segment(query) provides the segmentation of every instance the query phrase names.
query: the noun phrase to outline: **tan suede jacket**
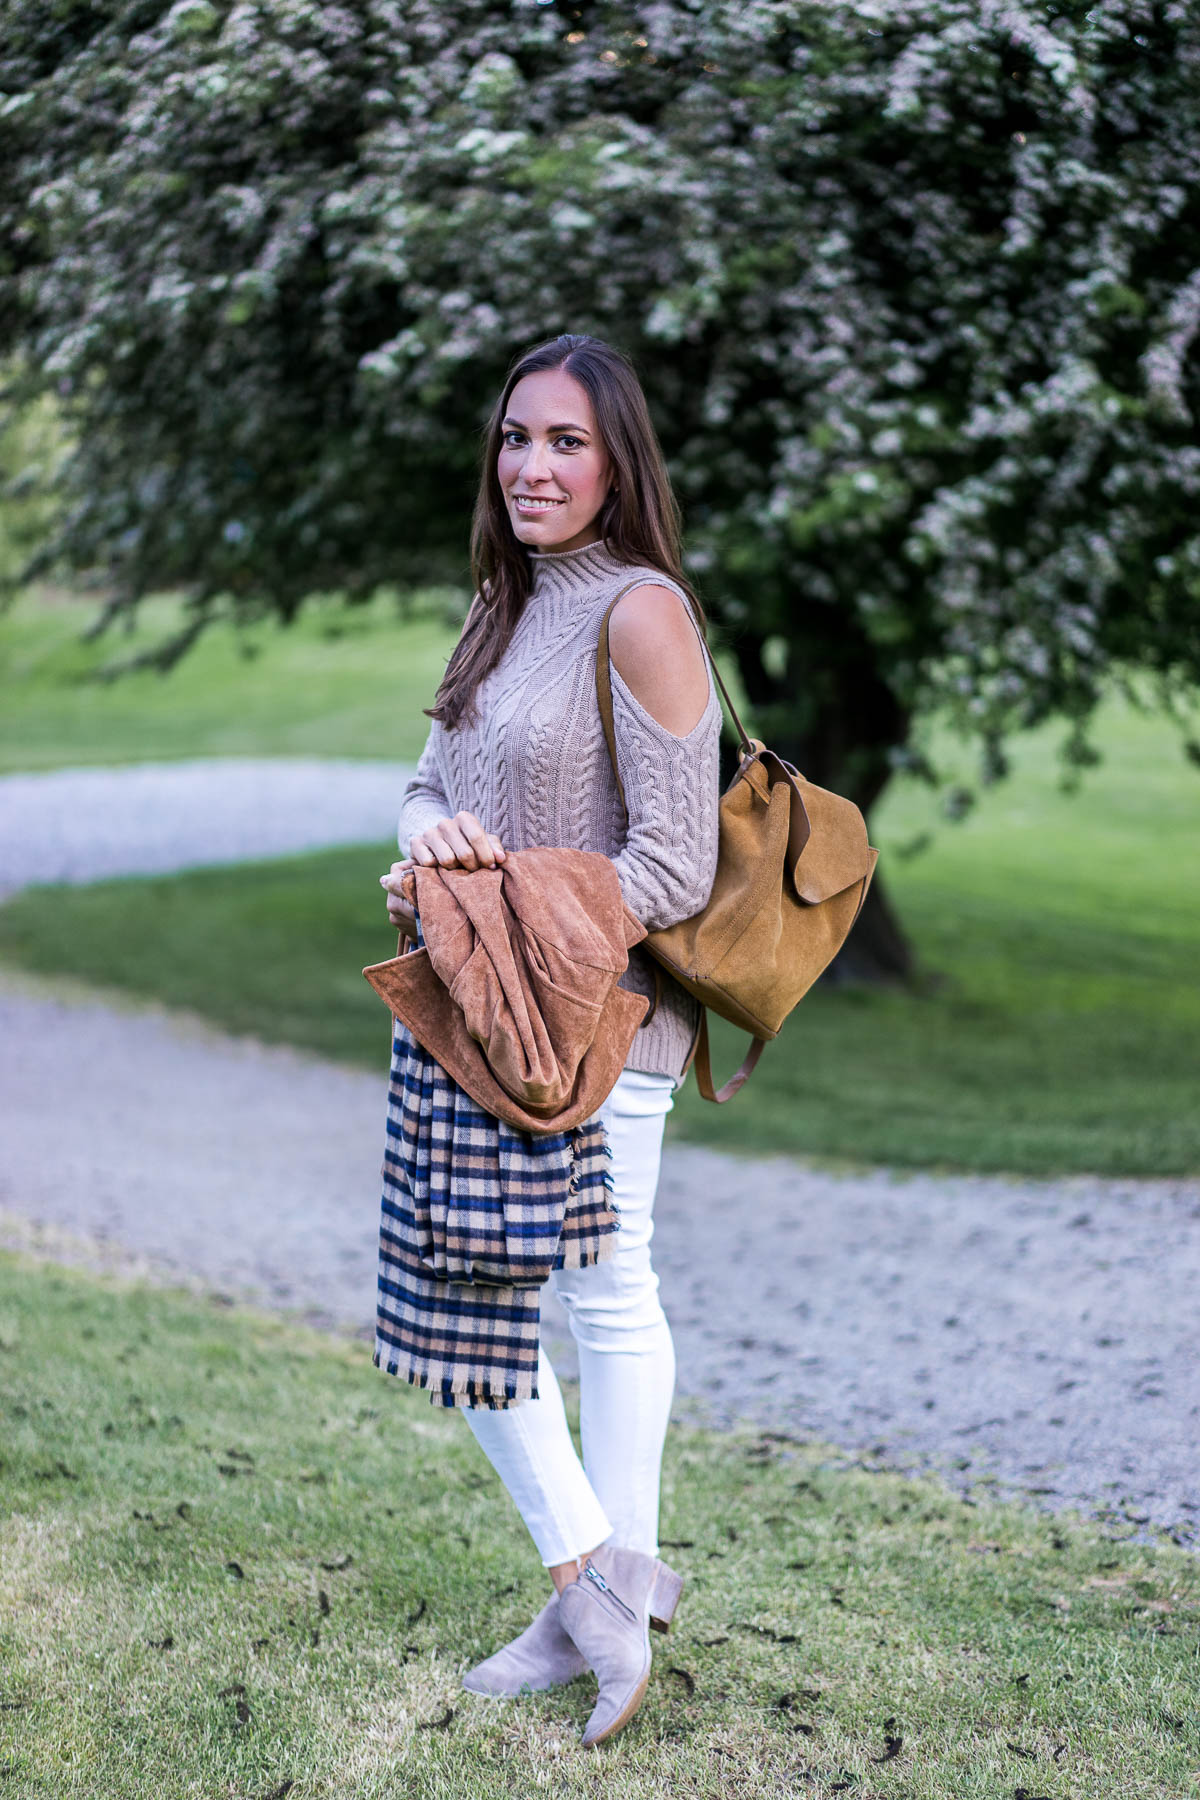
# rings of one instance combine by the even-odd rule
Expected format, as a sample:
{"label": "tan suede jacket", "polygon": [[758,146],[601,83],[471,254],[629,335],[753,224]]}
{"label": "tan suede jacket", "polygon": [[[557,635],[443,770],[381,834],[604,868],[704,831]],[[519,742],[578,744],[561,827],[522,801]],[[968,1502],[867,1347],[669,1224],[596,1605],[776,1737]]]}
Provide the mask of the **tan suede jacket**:
{"label": "tan suede jacket", "polygon": [[400,889],[419,919],[424,945],[362,972],[415,1037],[480,1106],[521,1129],[544,1133],[565,1131],[593,1116],[615,1084],[649,1005],[647,998],[617,984],[628,963],[628,951],[647,931],[624,901],[614,863],[603,853],[559,848],[509,850],[502,865],[474,871],[418,866],[404,874]]}

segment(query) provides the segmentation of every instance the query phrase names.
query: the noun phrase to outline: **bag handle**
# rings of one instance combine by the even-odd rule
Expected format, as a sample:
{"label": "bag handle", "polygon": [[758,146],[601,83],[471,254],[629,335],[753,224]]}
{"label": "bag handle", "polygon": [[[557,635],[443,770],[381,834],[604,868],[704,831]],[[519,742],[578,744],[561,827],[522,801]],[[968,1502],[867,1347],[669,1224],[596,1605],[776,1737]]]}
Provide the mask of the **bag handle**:
{"label": "bag handle", "polygon": [[[642,585],[651,585],[643,575],[623,586],[606,609],[601,621],[597,646],[596,675],[597,698],[606,741],[620,799],[628,822],[628,810],[617,757],[609,659],[609,617],[614,607],[625,594]],[[739,743],[743,756],[752,756],[755,752],[754,742],[746,733],[726,688],[695,614],[695,610],[689,601],[689,611],[716,683],[737,731]]]}
{"label": "bag handle", "polygon": [[698,1087],[703,1098],[714,1103],[725,1103],[738,1091],[755,1068],[767,1040],[756,1036],[736,1073],[717,1092],[713,1089],[707,1023],[707,1009],[702,1005],[696,1041],[690,1061],[694,1063]]}

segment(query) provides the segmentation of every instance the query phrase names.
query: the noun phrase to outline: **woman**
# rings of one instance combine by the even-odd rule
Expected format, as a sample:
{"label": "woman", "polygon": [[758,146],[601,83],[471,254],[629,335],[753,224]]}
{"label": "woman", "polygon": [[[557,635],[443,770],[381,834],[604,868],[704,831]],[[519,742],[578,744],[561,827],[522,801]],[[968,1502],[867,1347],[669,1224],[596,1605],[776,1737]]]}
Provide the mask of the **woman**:
{"label": "woman", "polygon": [[[720,707],[701,640],[700,609],[680,567],[678,511],[640,385],[628,360],[596,338],[565,334],[525,352],[514,364],[489,424],[472,536],[476,597],[437,694],[429,738],[403,799],[398,838],[403,858],[383,880],[392,910],[401,875],[413,863],[471,870],[502,864],[507,849],[553,846],[604,852],[617,868],[623,898],[648,929],[664,927],[703,909],[716,869]],[[622,1073],[601,1109],[612,1151],[613,1200],[621,1219],[612,1258],[552,1277],[579,1349],[582,1461],[574,1448],[554,1371],[541,1350],[537,1398],[503,1410],[465,1409],[471,1429],[511,1495],[550,1574],[554,1592],[527,1630],[463,1677],[472,1691],[510,1695],[557,1685],[593,1668],[601,1688],[583,1742],[598,1743],[634,1716],[650,1676],[648,1623],[667,1628],[679,1583],[657,1560],[660,1467],[675,1378],[675,1354],[651,1262],[652,1213],[665,1117],[687,1066],[699,1017],[698,1003],[664,972],[659,1002],[638,1032]],[[628,815],[621,806],[595,698],[595,656],[601,618],[617,592],[634,581],[609,618],[615,737]],[[621,984],[654,997],[653,963],[635,946]]]}

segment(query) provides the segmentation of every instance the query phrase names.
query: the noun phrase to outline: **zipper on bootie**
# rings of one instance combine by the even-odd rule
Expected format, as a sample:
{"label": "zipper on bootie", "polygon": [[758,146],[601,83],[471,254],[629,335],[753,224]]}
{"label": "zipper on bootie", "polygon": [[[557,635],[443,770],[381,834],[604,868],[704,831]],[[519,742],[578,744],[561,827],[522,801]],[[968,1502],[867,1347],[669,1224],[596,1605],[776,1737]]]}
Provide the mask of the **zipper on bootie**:
{"label": "zipper on bootie", "polygon": [[590,1580],[626,1613],[630,1620],[637,1622],[637,1614],[616,1593],[589,1559],[585,1565],[584,1574]]}

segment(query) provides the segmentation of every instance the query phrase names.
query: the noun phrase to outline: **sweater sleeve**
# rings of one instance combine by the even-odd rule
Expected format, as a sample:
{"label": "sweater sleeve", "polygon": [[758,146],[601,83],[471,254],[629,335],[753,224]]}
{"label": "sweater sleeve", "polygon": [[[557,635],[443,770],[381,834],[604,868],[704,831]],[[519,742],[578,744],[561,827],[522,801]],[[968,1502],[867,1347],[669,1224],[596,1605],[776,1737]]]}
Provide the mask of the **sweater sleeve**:
{"label": "sweater sleeve", "polygon": [[431,729],[414,774],[404,789],[401,800],[397,837],[402,860],[408,858],[410,841],[413,834],[429,828],[454,811],[445,793],[436,751],[436,736],[439,728],[436,720]]}
{"label": "sweater sleeve", "polygon": [[717,867],[719,782],[718,748],[722,712],[710,668],[708,702],[698,724],[685,736],[675,736],[641,705],[610,660],[617,759],[626,800],[628,826],[624,845],[613,857],[624,899],[647,929],[660,929],[699,913],[708,901]]}

